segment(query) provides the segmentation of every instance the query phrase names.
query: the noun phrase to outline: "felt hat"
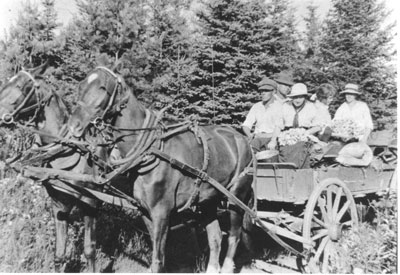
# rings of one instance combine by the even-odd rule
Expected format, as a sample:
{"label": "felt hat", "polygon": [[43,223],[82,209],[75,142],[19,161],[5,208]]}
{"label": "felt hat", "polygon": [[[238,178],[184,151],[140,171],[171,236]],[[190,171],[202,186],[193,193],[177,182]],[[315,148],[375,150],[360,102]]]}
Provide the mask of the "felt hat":
{"label": "felt hat", "polygon": [[359,87],[358,85],[349,83],[348,85],[347,83],[344,90],[339,93],[342,94],[354,94],[359,95],[362,93],[360,92],[359,91]]}
{"label": "felt hat", "polygon": [[307,89],[306,85],[302,83],[297,83],[292,86],[290,94],[287,95],[287,97],[303,96],[307,96],[309,95]]}
{"label": "felt hat", "polygon": [[277,86],[276,82],[266,77],[264,77],[257,85],[259,90],[261,90],[274,91],[277,87]]}
{"label": "felt hat", "polygon": [[292,86],[294,84],[292,76],[287,72],[280,72],[279,74],[275,75],[274,79],[277,83],[282,84],[288,86]]}

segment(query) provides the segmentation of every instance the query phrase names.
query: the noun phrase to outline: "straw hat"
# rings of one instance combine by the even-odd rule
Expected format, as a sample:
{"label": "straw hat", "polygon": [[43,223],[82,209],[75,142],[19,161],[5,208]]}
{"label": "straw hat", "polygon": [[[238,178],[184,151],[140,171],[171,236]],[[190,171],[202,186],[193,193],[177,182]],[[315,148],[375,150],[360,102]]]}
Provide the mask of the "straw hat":
{"label": "straw hat", "polygon": [[346,85],[344,90],[339,93],[342,94],[354,94],[359,95],[362,93],[360,92],[359,91],[359,87],[358,85],[349,83],[349,84]]}
{"label": "straw hat", "polygon": [[307,96],[309,95],[307,89],[306,85],[302,83],[297,83],[292,86],[290,94],[287,95],[287,97],[303,96]]}

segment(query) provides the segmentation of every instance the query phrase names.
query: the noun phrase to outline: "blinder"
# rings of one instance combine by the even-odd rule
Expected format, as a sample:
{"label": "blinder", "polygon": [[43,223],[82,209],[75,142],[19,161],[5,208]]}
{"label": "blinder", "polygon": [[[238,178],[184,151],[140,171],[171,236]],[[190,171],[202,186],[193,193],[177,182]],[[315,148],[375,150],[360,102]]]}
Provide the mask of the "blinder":
{"label": "blinder", "polygon": [[[2,123],[6,124],[10,124],[14,123],[14,121],[15,117],[23,113],[25,113],[31,110],[37,106],[39,105],[40,99],[39,101],[39,96],[36,91],[39,86],[40,88],[40,83],[38,83],[35,79],[29,72],[22,70],[18,73],[21,73],[28,77],[28,79],[32,81],[33,82],[33,86],[25,97],[20,104],[16,107],[12,113],[9,113],[3,114],[2,118]],[[36,94],[37,98],[37,103],[32,106],[25,107],[28,102],[33,95],[34,94]],[[19,95],[15,102],[17,102],[19,97],[23,96],[22,90],[23,88],[18,87],[19,91]]]}
{"label": "blinder", "polygon": [[95,118],[90,121],[93,126],[99,130],[103,130],[105,127],[105,121],[107,118],[107,116],[112,116],[121,112],[126,106],[127,101],[129,97],[120,98],[119,103],[115,105],[115,102],[119,93],[122,97],[122,80],[121,76],[116,74],[109,69],[105,67],[100,66],[95,68],[98,69],[103,70],[112,76],[117,81],[111,94],[111,95],[106,91],[108,95],[110,95],[109,99],[105,108],[104,111],[100,111],[96,114]]}

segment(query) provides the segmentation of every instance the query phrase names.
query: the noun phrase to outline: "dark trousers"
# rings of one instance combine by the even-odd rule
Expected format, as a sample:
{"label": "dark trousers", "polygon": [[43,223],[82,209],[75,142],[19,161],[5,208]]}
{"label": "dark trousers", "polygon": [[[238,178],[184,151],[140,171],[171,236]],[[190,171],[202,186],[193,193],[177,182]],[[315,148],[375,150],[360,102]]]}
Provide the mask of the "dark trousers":
{"label": "dark trousers", "polygon": [[332,130],[328,125],[324,130],[323,133],[319,134],[318,136],[319,140],[321,140],[323,142],[328,142],[331,136],[333,131]]}
{"label": "dark trousers", "polygon": [[250,144],[253,149],[255,153],[266,150],[268,150],[268,144],[271,140],[271,138],[263,137],[255,137],[250,143]]}

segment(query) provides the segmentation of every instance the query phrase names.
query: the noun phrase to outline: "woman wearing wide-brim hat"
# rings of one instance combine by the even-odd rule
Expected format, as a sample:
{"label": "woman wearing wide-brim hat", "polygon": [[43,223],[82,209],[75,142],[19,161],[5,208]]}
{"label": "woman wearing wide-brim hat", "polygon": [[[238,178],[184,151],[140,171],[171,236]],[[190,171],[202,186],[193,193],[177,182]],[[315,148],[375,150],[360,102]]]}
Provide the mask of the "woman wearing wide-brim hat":
{"label": "woman wearing wide-brim hat", "polygon": [[345,102],[340,106],[336,112],[333,121],[337,120],[350,119],[359,126],[363,130],[363,134],[358,137],[359,141],[366,143],[369,136],[373,128],[373,124],[372,119],[368,105],[364,102],[358,100],[361,93],[358,85],[350,83],[346,85],[344,90],[340,94],[345,94]]}
{"label": "woman wearing wide-brim hat", "polygon": [[[312,145],[307,139],[321,130],[320,116],[318,114],[314,103],[308,101],[309,94],[306,85],[302,83],[297,83],[292,86],[291,91],[287,96],[290,100],[285,103],[282,108],[284,128],[282,132],[282,136],[289,136],[289,140],[292,134],[304,132],[306,140],[302,139],[298,140],[294,143],[290,144],[280,141],[279,152],[279,162],[288,162],[296,164],[299,169],[309,168],[311,164]],[[305,131],[300,131],[295,129],[305,129]]]}
{"label": "woman wearing wide-brim hat", "polygon": [[290,101],[286,102],[283,107],[283,114],[284,124],[285,128],[306,128],[309,134],[314,134],[321,130],[320,124],[320,118],[315,107],[313,103],[307,100],[310,95],[305,84],[301,83],[297,83],[293,85],[290,94],[286,95]]}

